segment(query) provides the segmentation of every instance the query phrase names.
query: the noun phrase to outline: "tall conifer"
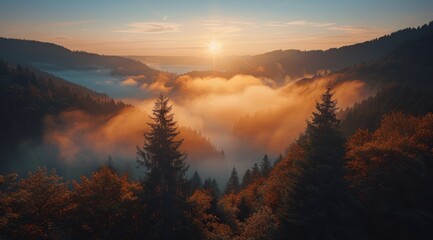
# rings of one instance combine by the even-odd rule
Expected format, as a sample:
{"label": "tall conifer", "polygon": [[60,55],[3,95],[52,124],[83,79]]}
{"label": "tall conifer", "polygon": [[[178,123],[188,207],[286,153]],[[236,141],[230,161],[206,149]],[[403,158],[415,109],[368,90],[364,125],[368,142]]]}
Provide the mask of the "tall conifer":
{"label": "tall conifer", "polygon": [[183,238],[186,233],[183,222],[183,211],[186,202],[185,179],[185,174],[187,167],[185,160],[186,154],[179,150],[183,140],[176,139],[179,133],[176,127],[176,123],[171,112],[172,108],[168,103],[169,99],[161,94],[155,103],[152,116],[150,116],[152,122],[148,123],[150,130],[144,134],[144,143],[143,147],[137,147],[137,162],[143,167],[145,175],[143,181],[143,197],[145,206],[146,218],[151,226],[148,232],[148,237],[152,239],[176,239]]}

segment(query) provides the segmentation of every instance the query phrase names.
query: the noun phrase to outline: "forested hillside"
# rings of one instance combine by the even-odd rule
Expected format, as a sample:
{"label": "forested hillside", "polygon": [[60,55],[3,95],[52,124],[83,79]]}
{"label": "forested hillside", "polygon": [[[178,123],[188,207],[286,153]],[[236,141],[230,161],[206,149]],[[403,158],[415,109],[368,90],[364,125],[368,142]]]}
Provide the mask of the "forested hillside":
{"label": "forested hillside", "polygon": [[116,74],[125,76],[130,75],[138,75],[143,74],[149,76],[149,80],[160,72],[138,61],[127,58],[116,56],[107,56],[84,52],[82,51],[72,51],[64,47],[55,44],[36,41],[25,40],[4,38],[0,38],[0,58],[6,61],[17,64],[33,65],[44,66],[49,68],[78,69],[97,69],[101,68],[111,70],[112,74]]}
{"label": "forested hillside", "polygon": [[240,57],[229,60],[223,68],[232,71],[284,80],[287,75],[292,79],[297,79],[306,76],[310,76],[315,74],[319,71],[329,70],[334,71],[357,64],[362,64],[381,59],[396,49],[407,43],[415,40],[433,32],[433,22],[421,27],[404,29],[376,39],[369,41],[352,45],[320,51],[279,50],[249,57]]}
{"label": "forested hillside", "polygon": [[405,113],[420,116],[433,111],[433,63],[430,58],[433,54],[433,32],[415,40],[411,41],[405,44],[382,59],[369,64],[365,64],[343,70],[336,74],[342,73],[341,82],[345,79],[359,79],[373,86],[381,86],[381,90],[376,95],[365,100],[342,113],[344,120],[342,124],[343,131],[347,134],[353,134],[357,128],[375,130],[378,126],[382,116],[389,113],[401,111]]}
{"label": "forested hillside", "polygon": [[305,131],[273,165],[267,155],[244,173],[242,180],[234,167],[223,192],[213,178],[206,178],[203,183],[197,171],[189,181],[185,176],[188,167],[185,162],[186,154],[178,150],[183,142],[176,139],[178,133],[168,100],[162,95],[156,102],[149,129],[144,136],[144,145],[137,149],[137,164],[142,167],[144,178],[138,181],[117,172],[110,159],[90,176],[82,176],[80,181],[72,181],[73,188],[54,172],[41,168],[29,173],[27,177],[18,181],[15,174],[0,176],[2,220],[0,224],[1,236],[5,238],[91,238],[116,239],[120,238],[137,239],[145,238],[156,239],[312,239],[319,237],[325,239],[430,239],[433,235],[433,203],[432,182],[433,176],[432,153],[433,119],[431,113],[421,117],[408,116],[401,113],[385,116],[376,131],[360,130],[347,139],[342,135],[332,91],[329,87],[318,103]]}
{"label": "forested hillside", "polygon": [[0,60],[0,110],[1,114],[0,127],[2,133],[0,137],[0,152],[4,159],[1,163],[2,169],[9,164],[4,160],[22,143],[29,142],[40,143],[42,139],[44,131],[44,119],[49,115],[55,115],[63,111],[74,110],[80,109],[95,115],[108,114],[114,114],[129,106],[121,102],[116,102],[104,94],[98,93],[34,69],[6,63]]}
{"label": "forested hillside", "polygon": [[[35,5],[12,0],[0,8],[0,35],[14,38],[0,37],[0,239],[58,239],[243,240],[433,240],[433,22],[421,25],[431,20],[433,4],[426,1],[363,3],[311,3],[280,1],[251,1],[246,4],[239,1],[174,1],[86,4],[71,1],[67,4],[41,0]],[[95,52],[134,55],[132,59],[71,50],[53,43],[16,39],[27,37],[57,41],[73,49],[81,47]],[[296,47],[300,49],[326,49],[330,46],[341,46],[325,50],[267,50]],[[414,26],[368,41],[364,41],[405,26]],[[155,70],[149,66],[172,70],[176,73]]]}

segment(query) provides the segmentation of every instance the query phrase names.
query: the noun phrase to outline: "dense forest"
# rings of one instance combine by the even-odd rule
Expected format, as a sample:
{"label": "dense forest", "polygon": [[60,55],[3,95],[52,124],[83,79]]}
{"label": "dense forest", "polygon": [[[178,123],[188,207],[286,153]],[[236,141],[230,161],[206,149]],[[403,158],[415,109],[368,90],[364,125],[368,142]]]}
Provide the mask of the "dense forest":
{"label": "dense forest", "polygon": [[433,185],[432,149],[433,145],[433,116],[429,114],[418,117],[395,113],[385,116],[376,130],[357,130],[355,134],[346,139],[342,133],[337,115],[337,103],[333,98],[333,91],[329,86],[318,103],[304,132],[290,145],[285,154],[274,163],[265,155],[259,164],[255,164],[245,172],[241,181],[237,169],[233,169],[226,186],[219,186],[213,178],[206,178],[203,183],[197,171],[190,180],[185,177],[188,166],[185,161],[185,153],[179,150],[183,142],[175,137],[179,134],[169,99],[162,95],[156,100],[148,130],[144,135],[144,145],[137,148],[137,165],[142,171],[142,177],[139,181],[117,172],[110,159],[90,176],[85,176],[71,182],[65,181],[54,172],[42,167],[18,180],[16,174],[2,175],[0,179],[1,235],[3,239],[120,239],[357,239],[428,239],[433,237]]}
{"label": "dense forest", "polygon": [[[141,62],[125,58],[73,51],[55,44],[0,37],[0,75],[0,239],[237,239],[292,239],[296,240],[327,239],[433,239],[433,61],[433,21],[421,27],[405,29],[370,41],[323,51],[280,50],[248,57],[235,57],[217,64],[212,71],[195,71],[179,75],[154,70]],[[254,141],[245,141],[244,159],[228,159],[223,149],[218,149],[210,139],[195,128],[210,118],[218,123],[228,120],[205,110],[216,108],[218,100],[240,105],[246,102],[235,101],[234,92],[242,92],[247,82],[255,89],[264,88],[267,92],[253,91],[253,98],[261,98],[263,93],[273,96],[269,109],[284,109],[273,116],[271,111],[261,110],[237,119],[230,133],[251,139],[278,134],[288,137],[279,127],[273,132],[267,131],[266,125],[291,124],[303,116],[298,110],[310,114],[295,140],[280,141],[285,148],[279,155],[264,154],[258,159],[249,159],[248,152],[257,146]],[[76,84],[37,69],[39,65],[67,69],[109,69],[111,75],[123,76],[117,87],[136,87],[153,107],[149,112]],[[359,83],[361,100],[342,109],[336,99],[337,88],[353,82]],[[212,117],[200,118],[198,114],[191,117],[195,121],[187,126],[177,123],[189,113],[186,109],[199,101],[196,95],[213,100],[197,109]],[[132,144],[133,159],[115,159]],[[63,145],[75,147],[64,159],[59,157]],[[282,100],[301,101],[303,108],[294,108]],[[105,161],[91,149],[97,147],[109,158]],[[167,61],[178,61],[184,57],[159,57]],[[302,96],[311,94],[311,108]],[[214,133],[225,130],[213,122]],[[187,61],[196,63],[206,58],[191,58]],[[191,105],[182,105],[179,99],[192,101]],[[240,144],[229,138],[221,138],[231,144]],[[217,92],[229,93],[223,97],[216,98]],[[230,81],[239,76],[245,77],[238,82]],[[300,95],[290,95],[293,89],[299,91]],[[136,141],[143,144],[134,149]],[[247,169],[242,169],[243,162],[248,164]],[[205,166],[200,170],[193,164]],[[129,79],[132,85],[123,86]],[[223,114],[234,114],[232,109]],[[323,81],[327,84],[322,93]],[[346,94],[356,94],[346,89]],[[283,115],[291,121],[283,121]],[[33,154],[37,160],[29,159]]]}
{"label": "dense forest", "polygon": [[433,33],[431,32],[415,40],[410,41],[393,51],[385,57],[376,61],[359,65],[339,71],[336,75],[340,74],[338,81],[343,81],[349,79],[360,79],[372,86],[380,86],[378,91],[375,95],[364,100],[341,113],[343,132],[349,135],[353,134],[357,128],[373,130],[377,128],[383,115],[398,111],[417,116],[422,116],[432,111],[433,107],[433,91],[431,77],[433,73],[431,58],[433,51]]}

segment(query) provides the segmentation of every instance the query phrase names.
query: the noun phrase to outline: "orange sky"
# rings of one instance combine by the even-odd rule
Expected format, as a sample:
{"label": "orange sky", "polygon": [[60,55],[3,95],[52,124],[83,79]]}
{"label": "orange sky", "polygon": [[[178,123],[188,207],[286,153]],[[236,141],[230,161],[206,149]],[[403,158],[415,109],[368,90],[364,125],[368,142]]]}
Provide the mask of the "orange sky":
{"label": "orange sky", "polygon": [[333,48],[369,40],[406,27],[415,27],[427,23],[433,19],[433,2],[420,0],[407,1],[397,0],[375,1],[371,0],[357,1],[301,1],[279,0],[220,1],[210,0],[194,1],[190,0],[178,1],[169,0],[165,1],[150,0],[146,1],[129,0],[125,1],[69,1],[41,0],[36,3],[26,0],[16,0],[12,1],[0,0],[0,36],[4,37],[28,39],[57,43],[71,49],[113,55],[203,56],[212,54],[208,51],[208,44],[214,40],[218,42],[221,49],[217,55],[252,55],[279,49],[298,49],[305,50]]}

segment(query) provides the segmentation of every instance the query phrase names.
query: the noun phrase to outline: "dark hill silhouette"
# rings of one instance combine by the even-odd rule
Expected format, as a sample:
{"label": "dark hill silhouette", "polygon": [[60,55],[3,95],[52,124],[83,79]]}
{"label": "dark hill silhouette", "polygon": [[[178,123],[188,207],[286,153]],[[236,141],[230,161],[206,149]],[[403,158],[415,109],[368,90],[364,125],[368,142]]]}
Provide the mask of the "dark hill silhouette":
{"label": "dark hill silhouette", "polygon": [[12,63],[30,65],[47,65],[51,67],[70,69],[84,69],[103,68],[110,69],[112,74],[123,75],[147,75],[150,81],[156,74],[160,73],[160,71],[153,69],[142,63],[132,59],[116,56],[109,56],[101,55],[79,51],[72,51],[64,47],[51,43],[27,40],[23,40],[6,38],[0,38],[0,58]]}
{"label": "dark hill silhouette", "polygon": [[286,75],[292,78],[300,78],[307,74],[314,74],[320,70],[329,70],[334,71],[357,64],[367,63],[381,58],[385,56],[406,43],[420,38],[433,32],[433,22],[417,28],[409,28],[395,32],[373,40],[338,48],[329,49],[325,51],[319,50],[310,51],[290,50],[278,50],[262,54],[249,57],[239,57],[227,62],[221,67],[231,71],[269,77],[279,80],[284,79]]}

